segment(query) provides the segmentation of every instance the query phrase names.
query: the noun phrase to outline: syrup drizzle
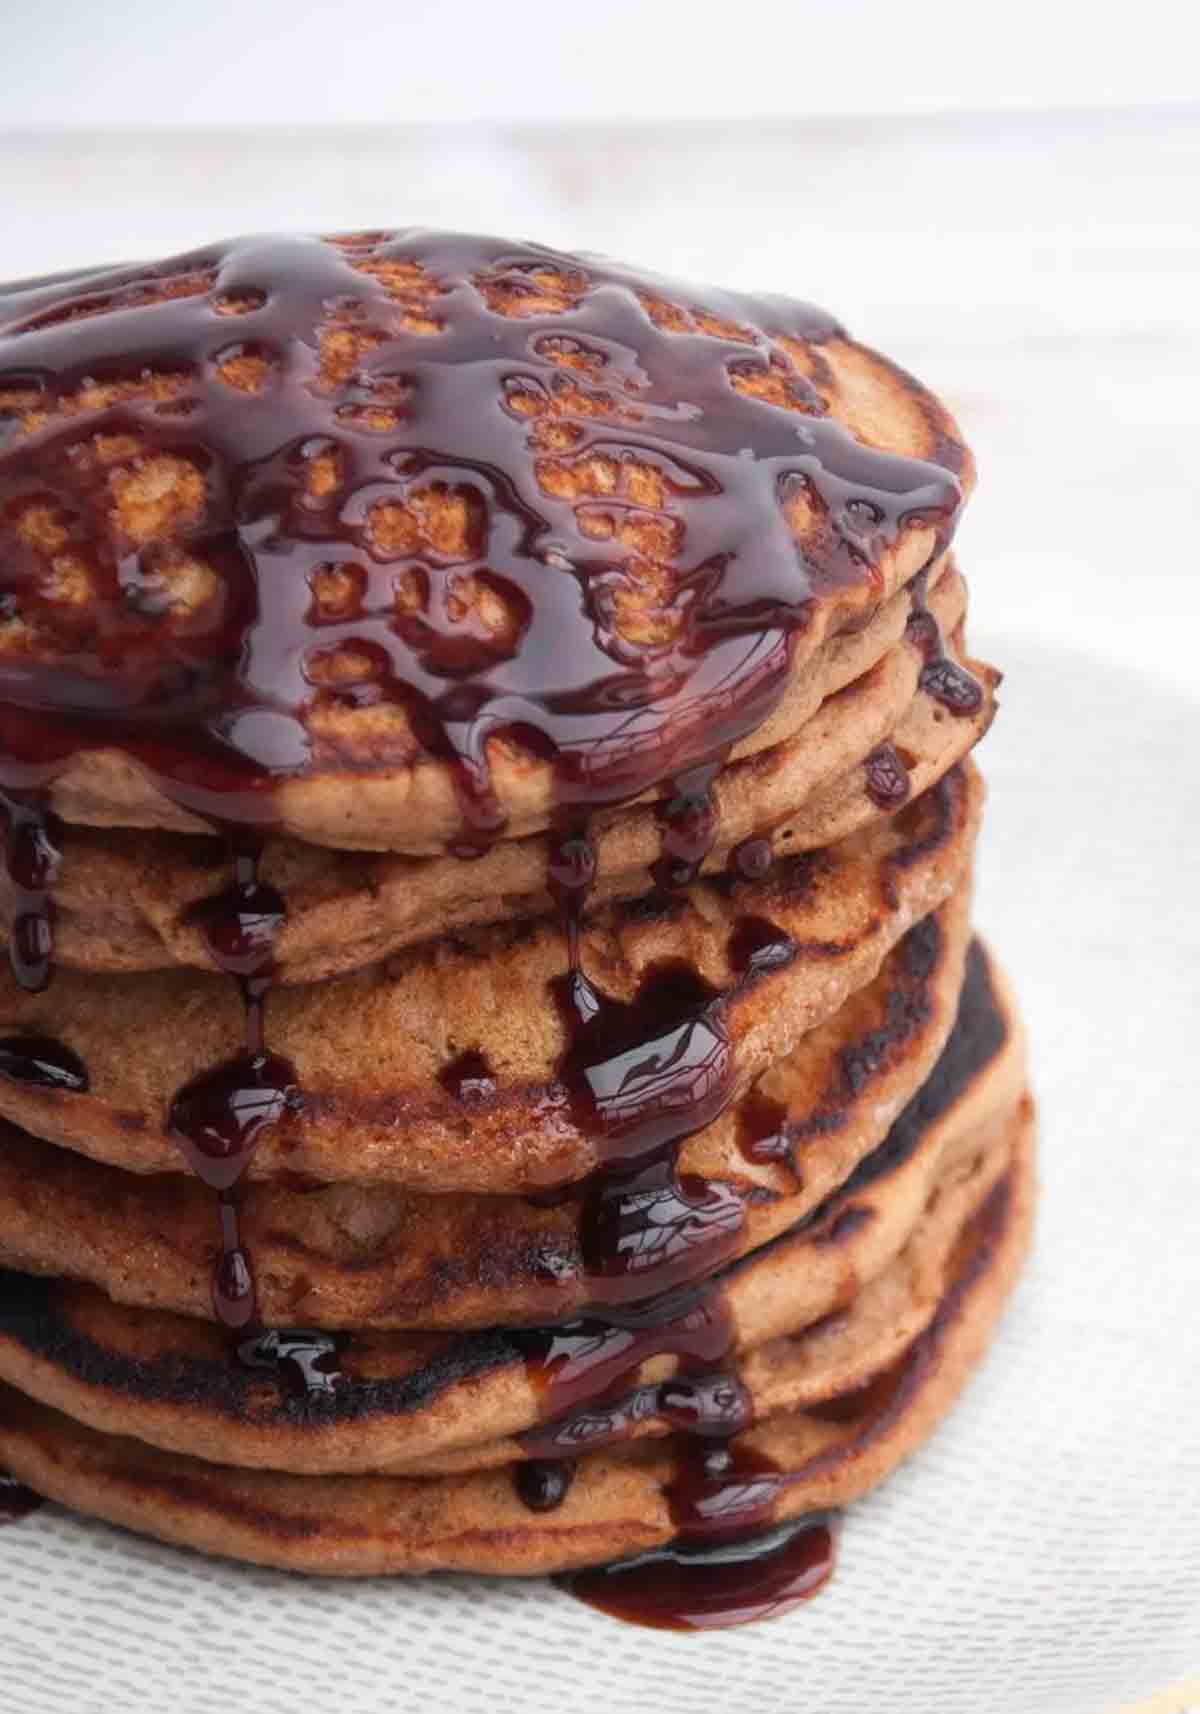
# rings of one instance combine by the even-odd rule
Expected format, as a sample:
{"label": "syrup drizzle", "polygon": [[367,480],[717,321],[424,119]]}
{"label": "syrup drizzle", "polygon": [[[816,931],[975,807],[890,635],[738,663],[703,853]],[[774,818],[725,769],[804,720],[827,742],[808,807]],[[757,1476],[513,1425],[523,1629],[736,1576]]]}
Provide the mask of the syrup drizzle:
{"label": "syrup drizzle", "polygon": [[877,807],[887,812],[898,808],[908,800],[911,792],[911,782],[906,765],[893,744],[885,742],[872,751],[864,763],[866,791]]}
{"label": "syrup drizzle", "polygon": [[748,881],[758,881],[764,879],[770,871],[773,861],[773,851],[770,838],[754,836],[739,843],[732,852],[731,871],[733,877]]}
{"label": "syrup drizzle", "polygon": [[10,966],[15,979],[26,992],[43,992],[51,978],[54,944],[54,908],[52,890],[61,861],[60,830],[57,821],[37,792],[0,791],[0,801],[7,814],[5,862],[13,900],[9,947]]}
{"label": "syrup drizzle", "polygon": [[[631,1411],[661,1412],[679,1435],[680,1465],[669,1494],[680,1543],[655,1559],[657,1584],[628,1567],[575,1579],[575,1592],[602,1605],[661,1622],[724,1623],[798,1600],[828,1574],[832,1541],[823,1523],[762,1534],[780,1480],[736,1440],[750,1422],[749,1398],[728,1365],[735,1331],[710,1275],[737,1243],[744,1209],[729,1189],[678,1173],[679,1148],[729,1103],[734,1069],[721,999],[684,966],[659,966],[627,1004],[600,992],[581,968],[581,923],[595,872],[593,813],[673,783],[655,881],[668,892],[696,878],[717,836],[712,786],[722,758],[776,707],[815,599],[842,586],[910,526],[934,526],[940,553],[952,532],[962,492],[950,470],[865,447],[827,415],[815,387],[788,369],[777,336],[829,340],[841,331],[817,310],[778,299],[706,293],[706,310],[741,333],[674,332],[650,311],[657,300],[696,301],[691,290],[614,267],[494,240],[404,231],[343,242],[250,238],[171,260],[0,292],[0,385],[43,393],[50,425],[0,446],[0,517],[19,517],[34,500],[61,516],[93,584],[97,645],[72,634],[51,664],[0,664],[0,786],[9,792],[9,868],[24,929],[11,938],[17,978],[37,988],[49,977],[56,850],[40,792],[84,750],[115,747],[131,755],[173,801],[226,828],[270,827],[277,785],[311,769],[312,661],[328,645],[352,645],[370,668],[329,698],[343,708],[399,703],[423,749],[449,766],[459,796],[462,858],[483,852],[506,828],[491,776],[489,740],[512,733],[553,767],[556,808],[547,878],[565,923],[569,964],[553,995],[569,1031],[560,1077],[578,1122],[595,1137],[600,1164],[585,1192],[582,1247],[597,1313],[517,1337],[543,1401],[544,1422],[526,1440],[537,1461],[516,1478],[528,1504],[560,1505],[570,1485],[564,1455],[619,1435]],[[178,1091],[170,1125],[190,1165],[218,1194],[221,1242],[212,1288],[215,1313],[240,1335],[243,1361],[293,1370],[306,1390],[334,1384],[336,1358],[317,1335],[263,1331],[238,1213],[242,1178],[261,1135],[297,1098],[293,1066],[266,1049],[263,1016],[285,904],[259,877],[256,846],[234,834],[234,885],[197,912],[216,967],[238,982],[246,1010],[244,1051]],[[202,448],[205,490],[188,548],[216,572],[221,598],[187,630],[164,626],[154,601],[155,551],[121,557],[106,533],[107,494],[75,449],[101,432],[192,463]],[[635,649],[614,622],[632,585],[628,548],[544,480],[529,424],[553,408],[573,448],[562,464],[637,459],[668,496],[659,518],[683,544],[681,626],[665,645]],[[449,568],[428,554],[381,551],[374,506],[451,489],[473,518],[469,557]],[[0,598],[54,631],[36,554],[19,540],[7,551]],[[519,623],[501,642],[464,620],[450,579],[484,582]],[[730,949],[748,981],[795,954],[776,928],[752,919]],[[332,313],[365,337],[353,374],[337,382],[322,378],[314,348]],[[378,277],[392,264],[423,269],[438,285],[420,334]],[[930,691],[967,713],[961,679],[914,602]],[[221,377],[232,333],[274,376],[261,395],[233,392]],[[102,411],[53,413],[94,379],[132,383],[133,396]],[[345,615],[315,613],[312,592],[330,566],[346,570],[357,592]],[[826,517],[818,549],[799,551],[785,512],[799,492]],[[799,411],[779,410],[734,383],[783,373]],[[642,1360],[672,1353],[680,1373],[650,1389],[630,1385]],[[545,270],[568,280],[570,315],[538,313]],[[468,1106],[487,1069],[456,1062],[443,1081]],[[420,612],[396,612],[396,577],[407,569],[424,582]],[[567,348],[587,375],[588,409],[572,404],[560,360]],[[767,872],[771,846],[754,839],[733,858],[743,876]],[[163,402],[136,394],[145,369],[175,377],[179,392]],[[317,453],[338,471],[332,493],[315,495],[307,479]],[[527,301],[528,315],[493,311],[493,290]],[[385,435],[363,426],[384,406],[397,421]],[[199,283],[190,295],[160,296],[184,275]],[[114,356],[109,310],[121,315],[122,354]]]}
{"label": "syrup drizzle", "polygon": [[955,716],[969,717],[977,713],[982,704],[983,692],[978,681],[947,654],[940,624],[927,604],[928,565],[914,578],[911,588],[912,606],[906,625],[907,634],[921,650],[924,660],[918,686]]}
{"label": "syrup drizzle", "polygon": [[518,1495],[524,1505],[533,1512],[543,1512],[555,1510],[563,1503],[574,1479],[576,1465],[566,1460],[536,1460],[530,1459],[515,1467],[514,1480]]}
{"label": "syrup drizzle", "polygon": [[296,1074],[290,1061],[265,1049],[264,1008],[274,971],[276,943],[286,920],[286,907],[279,893],[259,879],[259,843],[241,833],[230,836],[234,878],[228,889],[196,906],[194,914],[216,967],[238,984],[244,1007],[244,1047],[242,1053],[199,1076],[176,1093],[168,1125],[193,1171],[217,1193],[220,1245],[212,1282],[212,1301],[217,1318],[234,1332],[245,1333],[259,1325],[254,1269],[240,1232],[240,1185],[263,1130],[279,1121],[298,1098]]}
{"label": "syrup drizzle", "polygon": [[672,796],[659,804],[659,818],[662,831],[660,857],[653,870],[655,883],[667,892],[683,891],[697,879],[717,837],[718,815],[712,787],[724,762],[722,758],[691,770],[674,780]]}
{"label": "syrup drizzle", "polygon": [[265,1329],[241,1341],[238,1347],[239,1358],[247,1367],[268,1369],[283,1377],[297,1395],[309,1401],[334,1395],[347,1381],[339,1366],[339,1342],[337,1337],[319,1330],[295,1328],[291,1329]]}
{"label": "syrup drizzle", "polygon": [[[325,697],[334,706],[402,705],[423,748],[449,766],[458,789],[466,850],[484,848],[505,830],[491,775],[488,741],[512,731],[553,766],[558,804],[581,814],[649,792],[722,754],[769,715],[788,681],[794,637],[809,624],[814,600],[853,581],[910,527],[933,527],[941,551],[953,530],[962,490],[950,469],[865,446],[829,415],[815,388],[792,370],[778,337],[835,338],[841,329],[809,305],[705,291],[702,310],[738,332],[673,331],[653,305],[698,302],[693,289],[594,261],[494,239],[405,230],[330,243],[301,237],[245,238],[157,263],[0,292],[0,390],[39,394],[49,421],[0,445],[0,517],[18,519],[37,504],[59,516],[92,587],[87,636],[58,608],[36,547],[10,530],[0,596],[52,642],[35,662],[0,660],[0,785],[45,788],[83,750],[113,747],[131,754],[172,800],[219,824],[270,825],[275,785],[312,768],[309,716],[321,651],[353,644],[363,675]],[[204,467],[187,549],[215,572],[220,594],[185,627],[163,622],[156,544],[132,555],[110,539],[108,469],[83,453],[95,435],[132,435],[145,451]],[[665,496],[653,519],[678,542],[678,627],[653,649],[630,643],[617,621],[638,580],[618,523],[634,510],[621,489],[602,520],[557,484],[532,429],[549,414],[563,423],[570,450],[548,463],[565,473],[637,458]],[[431,552],[392,550],[381,537],[379,507],[439,488],[459,495],[471,519],[466,557],[445,565]],[[514,620],[510,635],[491,634],[454,594],[480,577]],[[420,274],[435,290],[424,301],[423,332],[383,279],[390,267]],[[362,346],[350,374],[321,372],[319,334],[350,332]],[[800,551],[785,512],[796,493],[822,509],[826,526]],[[313,604],[313,590],[330,567],[346,569],[355,596],[335,614]],[[271,379],[257,394],[229,386],[224,365],[239,352],[264,362]],[[99,411],[57,410],[96,382],[121,384],[128,396]],[[739,381],[786,377],[795,411],[751,395]],[[542,314],[538,274],[562,278],[569,303]],[[396,609],[396,580],[407,568],[425,592],[416,610]],[[331,490],[315,494],[308,477],[318,454],[337,472]],[[146,370],[173,378],[171,398],[151,397]],[[528,309],[500,314],[500,297]]]}
{"label": "syrup drizzle", "polygon": [[835,1564],[836,1534],[832,1521],[821,1517],[809,1517],[757,1533],[693,1544],[684,1538],[635,1559],[558,1576],[555,1581],[576,1598],[615,1617],[652,1628],[686,1631],[724,1628],[779,1617],[818,1593],[830,1579]]}
{"label": "syrup drizzle", "polygon": [[80,1058],[62,1043],[52,1038],[31,1035],[10,1037],[0,1040],[0,1074],[16,1081],[70,1093],[85,1093],[90,1085],[87,1070]]}
{"label": "syrup drizzle", "polygon": [[[638,1622],[684,1628],[741,1622],[783,1610],[816,1591],[832,1568],[832,1535],[823,1521],[767,1530],[783,1480],[766,1459],[737,1440],[754,1421],[749,1394],[730,1365],[737,1333],[712,1271],[735,1247],[745,1214],[741,1200],[724,1185],[678,1175],[681,1143],[725,1109],[732,1085],[732,1055],[722,1019],[723,1002],[686,966],[668,964],[649,970],[634,1000],[625,1006],[597,992],[578,967],[578,936],[571,942],[573,963],[558,993],[570,1040],[561,1071],[579,1122],[598,1143],[603,1160],[585,1201],[581,1230],[595,1312],[559,1326],[514,1335],[541,1401],[542,1422],[519,1437],[528,1461],[513,1472],[518,1495],[541,1511],[563,1503],[568,1489],[558,1475],[582,1454],[625,1440],[647,1419],[665,1420],[678,1439],[678,1465],[667,1494],[678,1538],[667,1548],[636,1561],[558,1579],[578,1598]],[[747,976],[777,966],[793,952],[782,931],[760,919],[747,919],[735,936],[735,951]],[[676,1373],[662,1381],[634,1384],[643,1363],[665,1355],[676,1358]]]}

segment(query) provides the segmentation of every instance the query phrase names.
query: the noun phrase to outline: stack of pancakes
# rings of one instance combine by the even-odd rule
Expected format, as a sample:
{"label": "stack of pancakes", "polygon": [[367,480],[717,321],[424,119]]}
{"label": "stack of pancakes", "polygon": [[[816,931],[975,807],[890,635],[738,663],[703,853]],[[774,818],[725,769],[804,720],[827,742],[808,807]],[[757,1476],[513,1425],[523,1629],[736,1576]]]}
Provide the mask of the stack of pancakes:
{"label": "stack of pancakes", "polygon": [[11,954],[0,997],[0,1461],[40,1494],[167,1540],[297,1570],[538,1572],[770,1537],[864,1493],[929,1435],[985,1348],[1028,1241],[1033,1124],[1018,1025],[1002,975],[970,930],[971,873],[983,788],[968,754],[991,722],[998,674],[965,654],[965,587],[949,544],[974,468],[949,415],[919,384],[806,305],[704,290],[501,240],[409,233],[240,241],[160,264],[7,288],[0,303],[0,774],[10,827],[3,901]]}

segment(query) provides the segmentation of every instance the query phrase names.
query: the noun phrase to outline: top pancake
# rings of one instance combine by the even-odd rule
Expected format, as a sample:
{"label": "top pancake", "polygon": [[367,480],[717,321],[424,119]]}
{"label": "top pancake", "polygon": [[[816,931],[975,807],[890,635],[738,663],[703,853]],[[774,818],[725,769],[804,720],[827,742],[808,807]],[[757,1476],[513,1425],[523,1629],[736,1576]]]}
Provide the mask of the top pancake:
{"label": "top pancake", "polygon": [[215,819],[272,826],[318,844],[427,854],[541,831],[555,814],[634,800],[694,767],[781,741],[807,716],[806,669],[827,638],[867,621],[946,541],[973,468],[950,417],[917,383],[806,305],[684,287],[610,265],[492,239],[414,232],[333,239],[247,239],[162,263],[0,295],[0,403],[10,427],[1,451],[0,741],[6,787],[42,787],[67,821],[197,832]]}

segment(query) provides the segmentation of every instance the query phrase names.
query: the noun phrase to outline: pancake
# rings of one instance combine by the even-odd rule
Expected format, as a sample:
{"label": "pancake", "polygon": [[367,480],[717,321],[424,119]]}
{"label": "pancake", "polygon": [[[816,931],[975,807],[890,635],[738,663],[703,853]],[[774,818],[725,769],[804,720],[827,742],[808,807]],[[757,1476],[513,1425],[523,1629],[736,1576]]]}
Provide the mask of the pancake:
{"label": "pancake", "polygon": [[[854,832],[881,813],[867,762],[888,741],[903,759],[909,795],[920,795],[980,740],[994,712],[993,672],[981,663],[966,660],[955,628],[963,584],[955,572],[930,596],[930,609],[944,615],[951,659],[964,662],[984,691],[978,706],[968,716],[946,720],[937,701],[918,688],[921,654],[914,643],[899,643],[876,664],[832,693],[794,739],[723,769],[711,791],[718,831],[702,872],[720,872],[743,840],[766,836],[780,857],[826,846]],[[292,840],[268,840],[259,859],[259,877],[286,901],[287,916],[276,945],[275,980],[299,984],[350,972],[412,944],[504,918],[545,915],[555,908],[546,883],[552,848],[545,838],[500,841],[469,865],[451,856],[417,860],[393,854],[338,853]],[[163,834],[77,828],[61,840],[62,859],[55,881],[55,955],[58,965],[107,974],[172,967],[214,968],[197,907],[230,885],[232,872],[226,843]],[[589,906],[649,892],[662,847],[662,804],[606,812],[591,824],[597,875]],[[10,928],[15,890],[0,869],[0,919]]]}
{"label": "pancake", "polygon": [[686,286],[597,258],[462,234],[408,231],[239,239],[165,260],[0,287],[0,935],[0,1468],[80,1510],[203,1550],[325,1575],[446,1569],[563,1573],[580,1597],[629,1617],[631,1578],[665,1616],[661,1568],[704,1577],[704,1623],[744,1621],[764,1580],[791,1605],[833,1565],[824,1509],[865,1493],[934,1429],[983,1352],[1029,1241],[1035,1114],[1012,996],[969,924],[983,785],[968,755],[993,720],[999,673],[969,658],[953,536],[975,469],[950,414],[915,381],[808,304]]}
{"label": "pancake", "polygon": [[[287,1180],[259,1180],[240,1203],[240,1229],[254,1256],[260,1310],[269,1324],[300,1322],[325,1327],[403,1326],[436,1329],[562,1318],[587,1304],[590,1284],[584,1243],[585,1198],[576,1195],[550,1208],[516,1197],[418,1196],[383,1185],[295,1185]],[[963,887],[935,916],[915,926],[886,958],[879,974],[710,1127],[683,1144],[679,1173],[728,1187],[745,1205],[733,1247],[722,1246],[712,1265],[750,1251],[814,1210],[882,1139],[891,1122],[928,1076],[955,1022],[968,936],[969,891]],[[214,1232],[211,1193],[191,1175],[132,1176],[0,1127],[0,1260],[10,1266],[92,1280],[119,1301],[210,1317]],[[980,1011],[986,1001],[983,953],[975,948],[964,1008]]]}
{"label": "pancake", "polygon": [[[579,1180],[599,1163],[596,1133],[573,1108],[563,1077],[569,1034],[552,997],[568,963],[564,923],[547,919],[489,928],[397,954],[388,964],[330,983],[280,990],[271,997],[270,1048],[294,1064],[299,1095],[264,1129],[247,1169],[255,1177],[291,1171],[334,1180],[384,1180],[422,1191],[524,1192]],[[720,1030],[729,1044],[732,1099],[875,974],[893,944],[951,893],[968,866],[983,800],[979,777],[968,763],[900,812],[831,849],[779,862],[760,882],[727,875],[702,880],[677,897],[654,896],[593,914],[582,933],[584,968],[611,1003],[654,1011],[661,1026],[680,1012],[673,996],[683,966],[688,992],[722,996]],[[243,1020],[233,987],[179,971],[106,978],[61,970],[48,994],[30,994],[0,976],[0,1030],[5,1038],[55,1036],[83,1063],[89,1087],[64,1090],[0,1074],[0,1115],[36,1135],[137,1172],[172,1171],[181,1159],[167,1126],[171,1103],[185,1080],[225,1061],[239,1047]]]}
{"label": "pancake", "polygon": [[627,802],[712,759],[780,743],[802,719],[808,665],[827,638],[865,620],[944,548],[974,470],[949,413],[915,381],[808,306],[681,286],[599,261],[497,240],[408,231],[333,239],[248,239],[145,266],[0,295],[0,406],[10,426],[0,457],[7,607],[0,631],[1,747],[44,787],[65,821],[205,832],[212,817],[272,825],[314,843],[435,855],[465,838],[480,845],[545,829],[557,805]]}
{"label": "pancake", "polygon": [[[713,1284],[676,1296],[677,1307],[630,1341],[620,1324],[589,1317],[546,1331],[492,1331],[450,1339],[429,1335],[355,1335],[338,1343],[337,1359],[348,1384],[296,1392],[279,1373],[250,1370],[233,1359],[219,1332],[198,1320],[115,1305],[93,1289],[46,1286],[14,1274],[0,1295],[0,1375],[92,1424],[223,1461],[309,1472],[439,1463],[503,1462],[525,1455],[514,1437],[563,1414],[563,1389],[542,1357],[565,1339],[590,1377],[585,1400],[601,1388],[607,1401],[675,1373],[684,1356],[715,1327],[749,1366],[746,1376],[764,1402],[781,1397],[754,1351],[861,1303],[865,1288],[902,1260],[901,1279],[927,1274],[972,1198],[985,1194],[1008,1149],[1020,1104],[1024,1054],[1002,989],[992,1011],[984,994],[949,1045],[936,1071],[875,1152],[805,1220],[726,1270]],[[654,1409],[640,1409],[624,1426],[639,1435],[663,1430]],[[803,1382],[805,1361],[780,1371]],[[604,1410],[588,1408],[591,1436]],[[565,1444],[576,1450],[581,1433],[572,1427]],[[895,1304],[894,1283],[876,1297]],[[877,1338],[872,1311],[863,1318]]]}
{"label": "pancake", "polygon": [[[563,1502],[554,1511],[533,1513],[521,1503],[504,1469],[437,1479],[374,1475],[317,1477],[232,1469],[96,1432],[6,1386],[0,1394],[0,1456],[19,1478],[59,1502],[162,1539],[263,1564],[335,1576],[449,1569],[526,1575],[600,1562],[653,1549],[676,1534],[669,1496],[678,1465],[672,1441],[583,1457]],[[1011,1167],[962,1235],[934,1318],[889,1373],[855,1394],[769,1420],[734,1441],[735,1456],[750,1460],[760,1477],[765,1462],[775,1476],[765,1522],[778,1522],[848,1502],[871,1489],[926,1440],[954,1403],[987,1346],[1027,1247],[1033,1204],[1032,1136],[1029,1125],[1015,1125]]]}

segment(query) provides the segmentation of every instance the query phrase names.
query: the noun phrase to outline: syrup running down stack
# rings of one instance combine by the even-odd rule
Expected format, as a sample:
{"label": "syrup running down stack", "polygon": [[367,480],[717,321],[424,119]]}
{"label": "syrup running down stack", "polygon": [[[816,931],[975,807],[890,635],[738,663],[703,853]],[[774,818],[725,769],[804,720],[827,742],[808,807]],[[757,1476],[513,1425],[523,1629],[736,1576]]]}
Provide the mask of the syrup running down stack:
{"label": "syrup running down stack", "polygon": [[18,1515],[29,1492],[208,1551],[315,1572],[548,1571],[590,1604],[655,1625],[702,1628],[785,1612],[831,1575],[840,1507],[877,1483],[933,1429],[980,1358],[1023,1257],[1032,1206],[1032,1115],[1012,998],[970,925],[971,866],[983,791],[969,753],[991,723],[998,675],[965,653],[965,589],[951,543],[974,468],[950,415],[919,384],[806,304],[688,287],[591,258],[472,236],[408,231],[226,243],[174,259],[0,290],[0,756],[9,968],[0,986],[0,1440]]}

